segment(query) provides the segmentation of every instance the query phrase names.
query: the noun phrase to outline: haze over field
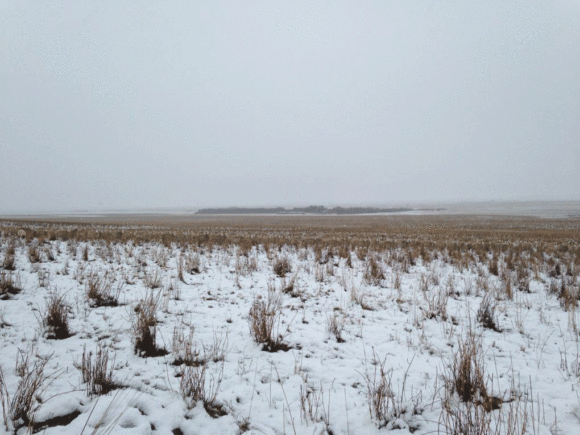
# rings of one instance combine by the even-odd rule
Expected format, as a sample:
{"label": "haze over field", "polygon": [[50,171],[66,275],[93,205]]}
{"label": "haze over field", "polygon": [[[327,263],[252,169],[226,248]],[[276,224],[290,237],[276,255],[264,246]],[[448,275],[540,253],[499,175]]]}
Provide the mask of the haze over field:
{"label": "haze over field", "polygon": [[50,211],[217,207],[230,206],[345,205],[357,207],[424,201],[507,200],[580,200],[580,4],[572,0],[509,2],[332,2],[320,1],[278,2],[96,2],[52,3],[5,0],[0,7],[0,214]]}

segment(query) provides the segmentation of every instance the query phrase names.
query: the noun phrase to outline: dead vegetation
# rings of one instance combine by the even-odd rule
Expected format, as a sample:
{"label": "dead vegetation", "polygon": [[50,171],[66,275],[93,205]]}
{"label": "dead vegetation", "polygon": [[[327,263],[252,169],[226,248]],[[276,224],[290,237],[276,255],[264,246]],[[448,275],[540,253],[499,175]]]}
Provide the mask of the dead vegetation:
{"label": "dead vegetation", "polygon": [[173,361],[173,365],[179,366],[183,364],[190,366],[197,366],[205,364],[207,360],[202,353],[200,349],[198,349],[194,339],[194,328],[189,326],[187,334],[185,328],[175,326],[173,333],[172,346],[171,348],[174,360]]}
{"label": "dead vegetation", "polygon": [[262,344],[262,350],[273,352],[280,350],[289,350],[289,346],[283,343],[284,338],[288,331],[286,327],[286,334],[282,333],[280,328],[281,314],[281,295],[271,288],[265,299],[261,298],[255,298],[249,313],[249,319],[250,332],[256,343]]}
{"label": "dead vegetation", "polygon": [[13,242],[10,242],[6,250],[2,264],[2,268],[7,271],[14,271],[16,267],[15,264],[15,246]]}
{"label": "dead vegetation", "polygon": [[[117,307],[121,288],[105,275],[91,274],[87,262],[99,258],[112,264],[126,254],[135,265],[135,269],[123,272],[127,283],[133,284],[141,279],[150,290],[131,311],[134,353],[143,357],[161,356],[168,352],[157,343],[158,310],[169,315],[171,298],[179,299],[178,279],[184,283],[194,280],[186,275],[209,270],[213,261],[235,276],[240,290],[251,281],[252,273],[265,267],[281,279],[272,277],[267,295],[253,298],[248,319],[251,337],[266,351],[289,350],[284,340],[289,331],[283,319],[282,295],[296,296],[284,308],[301,309],[300,304],[317,291],[299,287],[303,275],[316,282],[318,294],[329,292],[329,286],[340,282],[340,274],[349,268],[360,271],[361,286],[343,277],[340,291],[355,304],[345,304],[357,313],[372,309],[367,300],[371,292],[380,291],[402,311],[412,309],[412,301],[405,297],[414,265],[423,267],[415,282],[419,297],[415,324],[423,327],[431,320],[445,328],[449,342],[453,342],[454,306],[469,296],[482,297],[474,320],[485,329],[501,332],[497,312],[503,313],[504,302],[518,304],[523,293],[533,294],[542,283],[569,314],[573,326],[579,297],[578,269],[575,263],[580,254],[577,244],[578,224],[566,221],[555,222],[552,230],[530,219],[531,229],[520,231],[521,221],[513,219],[484,221],[468,218],[447,218],[449,222],[467,224],[454,230],[425,228],[421,219],[409,217],[411,224],[397,224],[397,219],[373,219],[372,225],[358,224],[345,229],[333,224],[275,226],[267,231],[255,222],[240,223],[224,228],[206,222],[206,226],[181,226],[182,232],[169,225],[137,229],[121,225],[93,226],[28,223],[25,238],[17,243],[20,255],[27,256],[38,274],[40,284],[44,266],[37,263],[59,255],[59,249],[44,240],[67,240],[62,252],[74,251],[80,263],[70,269],[85,287],[85,293],[91,307]],[[445,371],[440,424],[446,432],[455,435],[498,435],[508,428],[510,435],[525,433],[526,415],[510,394],[493,393],[491,377],[487,372],[480,338],[470,333],[459,343]],[[208,346],[194,340],[194,329],[175,327],[171,348],[182,395],[189,409],[201,400],[210,416],[224,411],[216,401],[223,374],[223,363],[227,349],[227,335],[214,334],[214,343]],[[422,412],[421,395],[405,397],[406,379],[393,378],[393,371],[375,355],[375,372],[364,376],[370,413],[382,428],[415,430],[414,416]],[[116,386],[108,350],[100,346],[94,354],[83,351],[82,374],[88,396],[106,394]],[[50,294],[43,321],[49,339],[70,337],[68,317],[72,307],[55,291]],[[328,423],[329,405],[325,407],[322,387],[305,389],[300,402],[304,419]],[[343,311],[337,310],[326,316],[328,332],[341,344],[345,323]],[[16,294],[13,285],[19,277],[6,266],[7,249],[0,278],[0,297]],[[464,283],[438,268],[437,264],[469,274]],[[0,373],[3,409],[8,409],[7,392]],[[20,415],[20,424],[30,424],[35,418]],[[30,362],[22,362],[19,371],[23,377]],[[0,223],[9,234],[18,227]],[[206,300],[217,300],[212,288]],[[218,366],[217,372],[210,376],[212,362]],[[502,315],[502,325],[511,321]],[[364,285],[384,287],[370,290]],[[288,277],[294,263],[295,275]],[[40,287],[50,288],[50,280]],[[409,348],[414,345],[410,332]]]}
{"label": "dead vegetation", "polygon": [[282,277],[282,278],[286,276],[286,274],[291,273],[291,266],[290,261],[287,256],[281,256],[277,258],[276,258],[274,262],[273,267],[274,272],[277,276]]}
{"label": "dead vegetation", "polygon": [[371,255],[367,258],[365,268],[364,277],[366,281],[369,285],[373,285],[380,286],[385,277],[383,270],[378,260],[375,255]]}
{"label": "dead vegetation", "polygon": [[[125,219],[117,223],[114,218],[94,218],[90,224],[80,222],[72,218],[68,221],[0,221],[0,229],[8,237],[21,237],[28,243],[38,240],[32,247],[32,261],[41,261],[38,246],[42,240],[59,240],[83,243],[92,241],[122,243],[130,241],[136,245],[149,242],[156,242],[168,247],[173,243],[182,247],[184,252],[184,265],[186,273],[200,273],[198,249],[210,249],[214,246],[246,246],[245,253],[253,246],[285,246],[297,248],[306,247],[313,249],[316,261],[325,265],[334,251],[345,256],[350,249],[347,259],[354,255],[363,260],[369,252],[399,251],[397,260],[408,265],[417,258],[426,263],[440,255],[462,268],[478,262],[489,263],[492,273],[497,268],[499,274],[522,270],[522,264],[554,258],[563,270],[572,271],[574,258],[580,258],[580,247],[576,242],[580,232],[579,219],[542,219],[505,216],[491,217],[466,216],[383,216],[287,217],[283,221],[260,216],[246,217],[224,217],[217,219],[198,217],[181,221],[179,217]],[[370,277],[380,277],[379,271],[370,264]],[[24,236],[19,236],[18,231],[23,231]]]}
{"label": "dead vegetation", "polygon": [[491,390],[492,377],[486,372],[483,349],[480,337],[476,336],[472,331],[468,331],[466,337],[459,343],[457,351],[453,355],[451,362],[446,366],[444,376],[445,382],[442,402],[443,406],[439,424],[445,428],[446,432],[451,435],[498,435],[502,434],[515,435],[523,435],[527,433],[527,409],[521,407],[517,398],[513,398],[513,389],[507,401],[502,397],[492,395]]}
{"label": "dead vegetation", "polygon": [[46,306],[41,316],[41,322],[44,328],[46,328],[46,337],[49,339],[53,339],[60,340],[68,338],[72,335],[69,325],[69,311],[72,309],[65,299],[65,294],[61,294],[55,290],[50,293],[47,301]]}
{"label": "dead vegetation", "polygon": [[86,295],[91,305],[95,307],[104,307],[102,306],[114,307],[119,305],[118,299],[122,289],[122,282],[115,286],[111,279],[105,275],[100,275],[97,273],[92,273],[85,282],[85,289]]}
{"label": "dead vegetation", "polygon": [[188,274],[199,274],[201,271],[201,261],[200,256],[198,252],[187,252],[184,258],[184,267]]}
{"label": "dead vegetation", "polygon": [[495,297],[491,292],[485,294],[482,300],[479,308],[477,312],[477,321],[485,328],[490,329],[497,332],[501,332],[501,331],[498,325],[498,321],[497,317],[495,313],[497,302]]}
{"label": "dead vegetation", "polygon": [[324,388],[322,384],[317,388],[305,381],[300,387],[300,403],[301,417],[304,421],[317,423],[322,422],[325,424],[325,430],[330,426],[330,391],[327,398],[325,400]]}
{"label": "dead vegetation", "polygon": [[18,274],[13,272],[8,272],[0,271],[0,299],[4,300],[16,295],[22,291],[22,286],[21,281]]}
{"label": "dead vegetation", "polygon": [[103,395],[107,394],[118,387],[113,375],[115,360],[109,361],[109,351],[104,345],[99,345],[96,351],[93,360],[93,352],[86,352],[86,346],[83,350],[81,369],[82,379],[86,386],[86,392],[89,397]]}
{"label": "dead vegetation", "polygon": [[157,312],[160,301],[161,292],[150,291],[145,297],[140,300],[133,310],[131,319],[132,323],[134,343],[134,353],[142,357],[154,357],[167,355],[167,351],[163,348],[157,346]]}
{"label": "dead vegetation", "polygon": [[409,369],[413,361],[411,360],[404,375],[401,385],[398,387],[393,386],[393,371],[386,369],[386,358],[381,360],[373,348],[373,361],[374,369],[372,374],[366,371],[363,375],[367,390],[367,402],[369,409],[370,416],[378,422],[380,428],[385,427],[390,430],[399,429],[409,429],[412,433],[419,428],[414,421],[414,417],[422,412],[422,396],[421,392],[412,395],[408,399],[406,396],[406,385]]}
{"label": "dead vegetation", "polygon": [[[50,382],[50,379],[55,377],[55,374],[49,375],[44,371],[52,355],[42,356],[37,356],[34,360],[30,352],[25,359],[26,363],[17,373],[20,378],[18,383],[16,389],[11,396],[8,390],[2,369],[0,366],[0,400],[2,405],[4,424],[7,430],[11,429],[16,433],[22,428],[27,428],[30,433],[35,424],[35,416],[39,408],[43,402],[42,395]],[[30,347],[28,351],[32,352],[34,348]]]}
{"label": "dead vegetation", "polygon": [[453,360],[447,368],[446,382],[448,390],[456,394],[461,401],[465,403],[473,403],[484,407],[488,412],[497,407],[498,405],[488,393],[487,387],[488,379],[485,371],[484,358],[481,341],[474,333],[469,332],[465,340],[458,343],[458,348],[456,352],[453,356]]}
{"label": "dead vegetation", "polygon": [[162,287],[162,273],[158,267],[152,267],[144,274],[144,283],[146,287],[153,290]]}
{"label": "dead vegetation", "polygon": [[344,329],[345,324],[344,317],[336,311],[331,315],[327,315],[327,331],[333,335],[338,343],[342,343],[345,341],[342,337],[342,333]]}
{"label": "dead vegetation", "polygon": [[223,377],[223,364],[220,364],[216,374],[208,374],[208,369],[205,364],[195,367],[187,366],[183,366],[180,372],[180,389],[182,396],[186,403],[188,410],[194,408],[197,403],[201,401],[207,413],[214,418],[226,415],[225,408],[216,402],[217,396]]}

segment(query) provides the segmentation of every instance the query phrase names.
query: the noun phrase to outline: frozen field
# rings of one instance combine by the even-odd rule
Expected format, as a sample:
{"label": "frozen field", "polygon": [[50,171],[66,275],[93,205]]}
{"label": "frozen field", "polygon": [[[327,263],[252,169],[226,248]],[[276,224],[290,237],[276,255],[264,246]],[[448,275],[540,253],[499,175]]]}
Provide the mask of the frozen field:
{"label": "frozen field", "polygon": [[577,238],[551,244],[549,253],[529,243],[505,242],[496,248],[477,244],[423,249],[416,245],[384,249],[345,245],[340,247],[234,243],[189,245],[185,243],[48,237],[31,235],[31,229],[7,225],[0,239],[0,379],[4,413],[0,433],[91,434],[320,434],[439,433],[556,435],[580,433],[580,351],[577,306],[578,293]]}

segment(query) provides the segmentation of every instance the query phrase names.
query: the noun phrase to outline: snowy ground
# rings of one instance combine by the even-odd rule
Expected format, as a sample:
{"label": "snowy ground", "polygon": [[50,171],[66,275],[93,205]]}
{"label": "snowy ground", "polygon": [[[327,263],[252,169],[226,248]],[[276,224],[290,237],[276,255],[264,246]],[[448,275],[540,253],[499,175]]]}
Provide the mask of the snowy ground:
{"label": "snowy ground", "polygon": [[[0,300],[0,364],[5,378],[5,396],[14,397],[25,372],[49,355],[44,371],[45,381],[35,415],[36,429],[47,435],[93,433],[144,434],[311,434],[448,433],[443,403],[463,409],[444,379],[455,354],[471,330],[480,340],[488,394],[501,399],[501,407],[483,415],[505,426],[510,410],[522,425],[527,414],[526,434],[580,434],[578,318],[575,308],[567,311],[549,287],[554,280],[542,269],[530,277],[529,292],[514,287],[511,301],[504,281],[476,263],[461,271],[441,257],[411,265],[391,253],[378,253],[377,264],[384,278],[364,279],[370,263],[352,253],[352,266],[332,254],[323,265],[310,249],[271,251],[255,248],[244,256],[237,247],[187,250],[155,244],[116,244],[52,241],[39,247],[40,261],[31,264],[25,239],[15,240],[15,271],[8,273],[23,291]],[[135,354],[133,328],[137,303],[152,292],[159,296],[156,345],[169,351],[166,355],[145,358]],[[280,316],[274,327],[289,349],[269,353],[251,337],[248,314],[255,301],[279,300]],[[81,373],[83,350],[94,355],[98,348],[109,349],[115,383],[121,386],[104,396],[88,395]],[[200,374],[205,366],[205,389],[217,391],[214,405],[226,414],[213,418],[201,402],[182,397],[179,377],[185,369]],[[52,340],[42,322],[47,301],[57,292],[69,306],[70,338]],[[85,293],[90,277],[98,276],[120,290],[119,307],[93,307]],[[179,356],[176,334],[186,341],[192,331],[192,344],[206,364],[189,369],[173,364]],[[387,389],[384,419],[371,412],[369,386],[379,386],[381,364]],[[498,331],[483,327],[476,316],[485,294],[492,294]],[[292,269],[284,279],[274,274],[273,263],[286,255]],[[0,424],[0,433],[14,433],[8,417],[8,427]],[[9,240],[2,237],[0,256],[5,255]],[[183,281],[178,278],[178,259],[184,263]],[[29,354],[28,369],[20,363]],[[152,290],[157,277],[162,286]],[[190,273],[198,261],[199,273]],[[294,288],[283,293],[293,279]],[[334,322],[337,334],[328,331]]]}

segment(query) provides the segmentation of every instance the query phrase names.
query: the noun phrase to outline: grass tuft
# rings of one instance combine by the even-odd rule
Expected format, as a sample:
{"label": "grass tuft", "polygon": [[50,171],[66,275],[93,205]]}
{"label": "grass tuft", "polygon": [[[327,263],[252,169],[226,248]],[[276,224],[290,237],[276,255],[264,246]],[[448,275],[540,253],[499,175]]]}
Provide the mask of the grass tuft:
{"label": "grass tuft", "polygon": [[65,299],[65,295],[55,291],[50,294],[46,307],[42,316],[42,323],[45,328],[47,328],[47,338],[61,340],[72,336],[69,325],[69,320],[68,315],[71,308]]}
{"label": "grass tuft", "polygon": [[134,339],[134,352],[141,357],[152,357],[163,356],[169,353],[163,348],[157,347],[156,341],[157,331],[157,311],[160,300],[161,292],[155,293],[152,291],[137,304],[133,311],[132,324]]}
{"label": "grass tuft", "polygon": [[273,266],[273,269],[275,274],[280,277],[285,277],[287,273],[291,273],[291,266],[289,258],[286,256],[282,256],[275,259]]}
{"label": "grass tuft", "polygon": [[81,367],[82,379],[86,386],[86,390],[89,397],[96,396],[105,395],[118,387],[113,377],[114,359],[110,363],[109,356],[109,350],[103,346],[99,345],[95,354],[94,361],[92,352],[86,353],[86,346],[83,351]]}

